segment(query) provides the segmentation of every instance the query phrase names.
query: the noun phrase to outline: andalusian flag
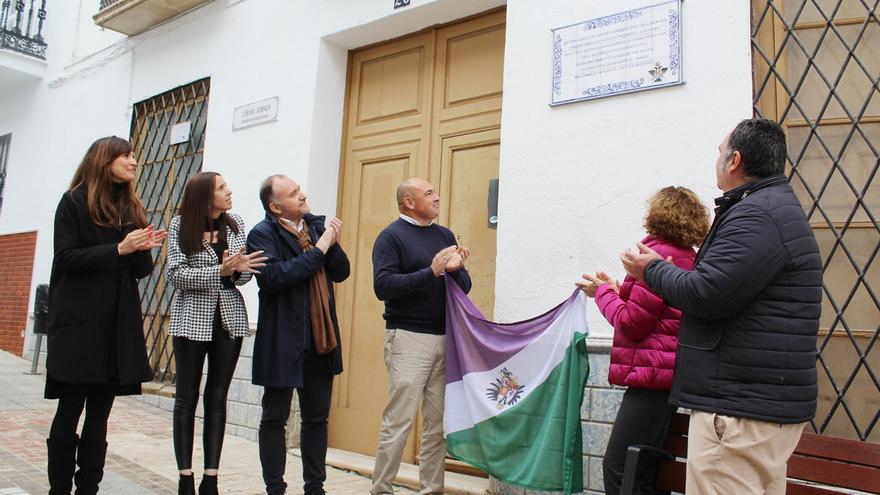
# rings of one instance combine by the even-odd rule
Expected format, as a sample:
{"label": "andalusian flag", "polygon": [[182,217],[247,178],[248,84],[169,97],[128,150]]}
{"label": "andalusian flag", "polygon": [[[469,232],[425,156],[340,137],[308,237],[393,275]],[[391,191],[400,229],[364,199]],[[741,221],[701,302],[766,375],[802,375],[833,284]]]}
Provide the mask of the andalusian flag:
{"label": "andalusian flag", "polygon": [[445,416],[444,420],[448,451],[453,457],[480,468],[502,482],[535,490],[577,492],[583,491],[583,461],[580,411],[585,383],[589,371],[585,339],[588,333],[585,296],[577,289],[566,301],[543,315],[522,322],[503,324],[487,321],[452,279],[447,277],[447,320]]}

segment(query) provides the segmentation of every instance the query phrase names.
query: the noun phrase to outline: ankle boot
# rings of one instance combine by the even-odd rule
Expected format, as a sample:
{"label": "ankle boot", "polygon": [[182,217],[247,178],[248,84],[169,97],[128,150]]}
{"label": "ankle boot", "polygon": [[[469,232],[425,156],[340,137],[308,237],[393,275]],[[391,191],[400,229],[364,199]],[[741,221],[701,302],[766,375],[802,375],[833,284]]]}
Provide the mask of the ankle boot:
{"label": "ankle boot", "polygon": [[47,463],[47,471],[50,488],[49,495],[68,495],[71,493],[75,468],[76,449],[78,438],[75,434],[72,438],[62,441],[52,438],[46,439],[48,452]]}
{"label": "ankle boot", "polygon": [[202,481],[200,483],[198,493],[200,495],[218,495],[218,488],[217,475],[203,475]]}
{"label": "ankle boot", "polygon": [[195,495],[194,474],[184,475],[181,474],[179,477],[178,488],[178,495]]}
{"label": "ankle boot", "polygon": [[103,473],[106,457],[107,445],[107,441],[95,442],[88,444],[80,441],[76,462],[79,468],[74,477],[76,488],[75,495],[93,495],[98,494],[99,484],[103,477]]}

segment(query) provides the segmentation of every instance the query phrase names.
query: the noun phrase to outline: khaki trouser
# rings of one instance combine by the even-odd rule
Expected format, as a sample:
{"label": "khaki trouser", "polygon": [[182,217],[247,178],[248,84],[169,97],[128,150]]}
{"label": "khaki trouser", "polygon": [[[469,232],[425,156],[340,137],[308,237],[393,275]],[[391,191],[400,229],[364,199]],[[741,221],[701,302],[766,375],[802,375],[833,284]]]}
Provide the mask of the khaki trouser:
{"label": "khaki trouser", "polygon": [[403,451],[421,401],[423,419],[419,460],[420,494],[443,494],[446,445],[443,435],[443,420],[445,385],[445,336],[424,334],[402,330],[387,329],[385,333],[384,357],[389,379],[389,398],[384,410],[373,476],[372,494],[393,493],[392,482],[397,475]]}
{"label": "khaki trouser", "polygon": [[730,417],[707,412],[693,411],[690,416],[689,428],[686,491],[687,495],[747,495],[751,494],[784,495],[786,487],[786,477],[787,461],[796,447],[805,424],[780,424],[751,419]]}

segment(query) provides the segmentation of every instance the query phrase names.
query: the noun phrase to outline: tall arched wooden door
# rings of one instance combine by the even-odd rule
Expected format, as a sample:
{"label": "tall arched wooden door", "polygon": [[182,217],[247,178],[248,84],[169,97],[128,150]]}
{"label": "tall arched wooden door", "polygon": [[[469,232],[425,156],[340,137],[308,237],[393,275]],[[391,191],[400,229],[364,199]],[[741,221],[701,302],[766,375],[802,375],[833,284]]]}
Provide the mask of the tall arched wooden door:
{"label": "tall arched wooden door", "polygon": [[[381,415],[387,396],[387,378],[383,358],[383,304],[373,293],[371,252],[375,238],[381,230],[398,216],[395,195],[396,185],[406,177],[424,177],[437,187],[441,197],[440,223],[450,227],[473,253],[467,265],[475,284],[470,295],[485,314],[491,317],[494,304],[495,231],[489,220],[488,201],[490,182],[498,177],[505,26],[505,11],[494,12],[350,53],[345,135],[342,159],[339,214],[345,225],[341,241],[353,264],[352,277],[338,288],[337,309],[339,314],[346,371],[336,380],[330,420],[330,446],[373,456],[377,443]],[[417,451],[417,436],[412,434],[403,461],[412,462]]]}

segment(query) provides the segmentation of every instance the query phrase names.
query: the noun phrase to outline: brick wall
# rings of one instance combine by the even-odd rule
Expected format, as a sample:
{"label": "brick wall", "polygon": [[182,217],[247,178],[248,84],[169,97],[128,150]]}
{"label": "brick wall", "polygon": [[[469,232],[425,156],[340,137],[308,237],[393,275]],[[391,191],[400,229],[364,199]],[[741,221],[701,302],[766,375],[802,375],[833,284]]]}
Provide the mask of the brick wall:
{"label": "brick wall", "polygon": [[24,344],[24,334],[27,323],[29,299],[37,233],[32,232],[0,235],[0,271],[3,275],[4,282],[0,286],[0,349],[22,356]]}

